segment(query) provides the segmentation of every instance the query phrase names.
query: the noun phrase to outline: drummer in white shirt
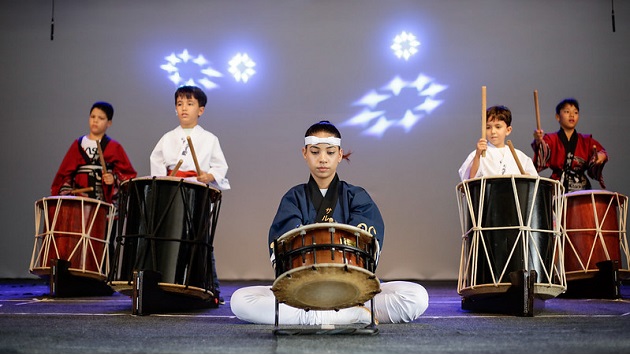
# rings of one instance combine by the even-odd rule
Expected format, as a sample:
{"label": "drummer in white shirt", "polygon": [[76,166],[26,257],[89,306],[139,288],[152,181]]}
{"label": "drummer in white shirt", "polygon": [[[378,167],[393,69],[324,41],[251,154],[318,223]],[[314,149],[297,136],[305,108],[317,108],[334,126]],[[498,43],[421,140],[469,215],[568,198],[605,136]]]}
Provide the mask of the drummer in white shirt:
{"label": "drummer in white shirt", "polygon": [[[180,125],[162,136],[152,152],[150,158],[151,176],[174,176],[194,179],[222,190],[230,190],[230,184],[226,177],[228,166],[217,137],[212,133],[202,128],[198,123],[199,118],[204,113],[207,97],[200,88],[193,86],[182,86],[177,89],[174,95],[176,111],[179,119]],[[214,254],[212,254],[212,265],[215,290],[220,304],[224,304],[223,298],[219,296],[220,290],[216,269]]]}
{"label": "drummer in white shirt", "polygon": [[[163,176],[170,175],[181,159],[182,162],[174,176],[183,177],[196,177],[197,181],[213,185],[221,190],[230,190],[230,184],[226,177],[228,166],[220,145],[219,140],[214,134],[201,127],[198,123],[199,118],[204,112],[207,99],[205,94],[200,88],[192,86],[181,86],[175,93],[175,105],[180,124],[179,126],[163,135],[150,155],[151,175],[156,176]],[[186,137],[190,137],[193,143],[191,148]],[[194,157],[190,149],[194,149]]]}
{"label": "drummer in white shirt", "polygon": [[[512,122],[512,115],[509,109],[504,106],[494,106],[487,109],[486,116],[486,134],[487,138],[483,137],[477,141],[476,150],[471,152],[460,168],[459,174],[462,181],[472,178],[487,176],[512,175],[524,175],[539,176],[534,166],[532,159],[518,149],[514,149],[514,154],[510,153],[510,149],[506,144],[506,137],[510,135],[512,131],[511,120]],[[522,174],[518,164],[520,164],[525,174]],[[486,152],[484,157],[481,153]],[[517,162],[514,156],[518,158]]]}

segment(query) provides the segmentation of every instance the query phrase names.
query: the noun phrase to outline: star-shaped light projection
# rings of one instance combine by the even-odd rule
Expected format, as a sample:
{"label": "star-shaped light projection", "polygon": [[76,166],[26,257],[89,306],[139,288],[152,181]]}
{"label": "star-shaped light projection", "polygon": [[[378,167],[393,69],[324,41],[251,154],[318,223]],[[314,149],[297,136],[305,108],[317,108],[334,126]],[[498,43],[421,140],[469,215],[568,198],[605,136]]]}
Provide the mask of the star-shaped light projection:
{"label": "star-shaped light projection", "polygon": [[241,81],[245,83],[257,72],[253,69],[256,64],[248,55],[247,53],[237,53],[228,63],[229,67],[228,71],[233,75],[237,82]]}
{"label": "star-shaped light projection", "polygon": [[195,57],[190,54],[186,48],[181,53],[177,54],[173,53],[166,57],[166,63],[159,67],[168,73],[168,78],[176,85],[187,85],[198,86],[198,84],[209,90],[219,87],[213,80],[218,77],[224,76],[209,65],[209,61],[201,54]]}
{"label": "star-shaped light projection", "polygon": [[444,102],[434,97],[449,87],[436,83],[433,79],[421,73],[415,80],[405,81],[397,75],[393,78],[379,90],[371,90],[353,104],[357,106],[363,106],[362,110],[354,116],[342,123],[342,125],[365,127],[364,134],[378,137],[382,137],[386,130],[393,127],[402,127],[407,133],[423,118],[431,113]]}
{"label": "star-shaped light projection", "polygon": [[403,57],[406,61],[413,55],[419,51],[417,47],[421,44],[412,33],[408,33],[404,31],[398,35],[394,38],[394,42],[391,47],[395,55],[399,58]]}

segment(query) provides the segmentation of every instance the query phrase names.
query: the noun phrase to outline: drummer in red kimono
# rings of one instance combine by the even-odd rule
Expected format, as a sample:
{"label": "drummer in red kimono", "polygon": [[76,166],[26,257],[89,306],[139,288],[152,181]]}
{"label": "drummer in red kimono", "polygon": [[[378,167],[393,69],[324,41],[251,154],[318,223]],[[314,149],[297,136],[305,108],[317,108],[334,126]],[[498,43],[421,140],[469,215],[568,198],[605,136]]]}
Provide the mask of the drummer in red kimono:
{"label": "drummer in red kimono", "polygon": [[587,176],[598,181],[603,189],[605,188],[602,172],[605,164],[608,160],[608,154],[602,145],[589,134],[578,133],[576,129],[579,119],[579,102],[575,99],[569,98],[561,101],[556,107],[556,118],[561,128],[556,132],[546,134],[542,129],[534,130],[532,146],[534,153],[534,164],[539,172],[547,168],[552,170],[551,178],[560,181],[565,188],[565,192],[584,190],[591,190],[591,184]]}
{"label": "drummer in red kimono", "polygon": [[117,205],[119,183],[138,176],[121,144],[106,135],[107,129],[111,126],[114,112],[113,106],[106,102],[96,102],[91,107],[88,121],[89,125],[89,133],[76,139],[69,148],[54,178],[51,188],[51,195],[74,195],[93,198]]}

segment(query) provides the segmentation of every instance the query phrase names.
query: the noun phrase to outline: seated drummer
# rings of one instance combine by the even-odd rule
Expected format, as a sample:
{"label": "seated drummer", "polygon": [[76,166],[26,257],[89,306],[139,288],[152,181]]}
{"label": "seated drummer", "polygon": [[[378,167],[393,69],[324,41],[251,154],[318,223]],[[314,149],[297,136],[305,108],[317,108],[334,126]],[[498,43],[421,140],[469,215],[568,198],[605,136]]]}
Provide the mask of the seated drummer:
{"label": "seated drummer", "polygon": [[[121,182],[138,176],[130,162],[122,146],[116,141],[106,135],[106,130],[111,126],[114,112],[112,105],[106,102],[96,102],[91,107],[88,121],[89,125],[89,133],[74,141],[67,152],[54,178],[51,188],[51,195],[66,195],[71,194],[98,199],[113,204],[117,207],[118,191]],[[97,145],[99,141],[107,171],[103,171]]]}
{"label": "seated drummer", "polygon": [[601,187],[605,189],[602,171],[608,159],[608,154],[602,145],[589,134],[580,134],[575,130],[579,120],[579,104],[576,99],[570,98],[561,101],[556,107],[556,118],[561,128],[556,132],[546,134],[543,130],[534,130],[534,140],[531,145],[534,151],[534,162],[539,172],[549,167],[552,171],[551,178],[561,182],[567,192],[591,189],[591,184],[586,174],[600,183]]}
{"label": "seated drummer", "polygon": [[[350,154],[345,155],[341,146],[341,135],[337,128],[328,121],[322,121],[311,126],[305,133],[305,145],[301,151],[310,171],[310,177],[308,183],[298,185],[290,189],[283,197],[270,229],[268,244],[270,248],[272,265],[275,267],[273,248],[274,241],[285,233],[300,226],[321,222],[333,222],[362,227],[375,236],[382,250],[384,235],[384,224],[378,207],[364,189],[340,180],[336,172],[338,164]],[[374,296],[375,320],[380,323],[395,323],[410,322],[422,315],[428,306],[428,294],[423,286],[410,282],[395,281],[381,283],[382,292]],[[279,324],[302,325],[343,324],[369,324],[371,320],[370,301],[363,307],[356,306],[339,310],[309,311],[292,307],[283,303],[279,305]],[[275,324],[275,297],[269,286],[252,286],[236,290],[231,299],[231,310],[240,320],[261,324]]]}
{"label": "seated drummer", "polygon": [[[510,135],[512,131],[511,123],[512,119],[511,111],[506,106],[494,106],[487,109],[486,114],[486,138],[482,138],[477,141],[476,150],[471,152],[460,168],[459,174],[462,181],[472,178],[487,176],[512,175],[521,175],[520,169],[509,148],[506,144],[506,137]],[[539,176],[534,166],[532,159],[516,148],[515,150],[516,155],[526,175]],[[485,151],[485,157],[481,155]]]}
{"label": "seated drummer", "polygon": [[[163,135],[156,145],[150,156],[151,176],[169,176],[173,170],[177,169],[174,176],[194,179],[199,182],[211,185],[221,190],[230,190],[230,184],[226,177],[228,166],[219,143],[219,139],[212,133],[207,131],[198,124],[199,119],[204,112],[207,101],[207,96],[200,88],[193,86],[180,86],[174,94],[176,112],[179,120],[179,126]],[[220,304],[224,304],[223,298],[219,296],[220,288],[215,262],[214,253],[212,253],[212,263],[215,292]],[[192,144],[197,162],[201,171],[197,173],[195,162],[187,138],[191,138]],[[182,165],[178,164],[181,159]]]}

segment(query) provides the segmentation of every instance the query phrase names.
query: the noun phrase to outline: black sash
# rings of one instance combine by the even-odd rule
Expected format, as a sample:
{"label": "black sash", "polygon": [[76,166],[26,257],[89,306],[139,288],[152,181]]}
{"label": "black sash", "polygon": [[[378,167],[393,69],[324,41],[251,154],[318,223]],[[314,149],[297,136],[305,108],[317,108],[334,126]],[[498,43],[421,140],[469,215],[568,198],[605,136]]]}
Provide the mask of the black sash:
{"label": "black sash", "polygon": [[581,190],[586,189],[590,189],[590,183],[584,174],[583,169],[578,171],[574,170],[573,165],[578,139],[578,134],[575,129],[570,140],[567,137],[564,131],[560,128],[558,135],[565,149],[565,158],[563,170],[564,176],[564,185],[566,192]]}
{"label": "black sash", "polygon": [[[104,200],[102,186],[102,174],[103,174],[98,153],[93,156],[95,157],[89,157],[83,149],[81,145],[82,141],[85,136],[81,136],[77,141],[79,150],[86,164],[79,165],[72,174],[73,189],[88,187],[93,187],[93,191],[85,193],[91,198]],[[86,174],[88,182],[86,186],[74,186],[75,178],[77,174]],[[104,152],[110,139],[106,134],[100,141],[102,151]]]}
{"label": "black sash", "polygon": [[330,222],[336,205],[338,200],[338,194],[339,179],[336,173],[328,188],[325,196],[322,196],[320,189],[312,176],[309,177],[308,186],[308,196],[317,212],[317,216],[315,220],[316,223],[325,222]]}

